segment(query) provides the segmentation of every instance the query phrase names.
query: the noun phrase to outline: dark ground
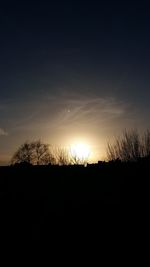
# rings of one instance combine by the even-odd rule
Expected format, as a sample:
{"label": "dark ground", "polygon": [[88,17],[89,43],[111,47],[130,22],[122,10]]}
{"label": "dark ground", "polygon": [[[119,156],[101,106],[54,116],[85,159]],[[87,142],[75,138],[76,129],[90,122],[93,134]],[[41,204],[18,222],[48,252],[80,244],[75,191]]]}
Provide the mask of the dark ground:
{"label": "dark ground", "polygon": [[149,215],[149,178],[150,168],[149,163],[104,163],[97,165],[90,165],[86,167],[80,166],[61,167],[55,166],[20,166],[0,167],[0,226],[1,237],[8,240],[20,240],[24,242],[32,240],[42,240],[46,241],[54,239],[57,240],[69,238],[75,238],[83,236],[88,239],[94,237],[100,240],[109,238],[116,235],[125,236],[130,232],[138,238],[140,234],[140,227],[144,230],[148,221]]}

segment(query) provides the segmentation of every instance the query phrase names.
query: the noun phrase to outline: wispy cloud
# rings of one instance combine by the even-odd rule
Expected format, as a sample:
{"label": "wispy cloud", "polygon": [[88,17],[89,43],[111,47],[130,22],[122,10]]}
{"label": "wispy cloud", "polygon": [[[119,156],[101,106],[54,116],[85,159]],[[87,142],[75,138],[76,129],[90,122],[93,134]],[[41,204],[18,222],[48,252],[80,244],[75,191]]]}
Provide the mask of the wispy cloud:
{"label": "wispy cloud", "polygon": [[[96,95],[86,95],[79,93],[73,93],[64,91],[58,94],[48,95],[44,95],[39,98],[30,99],[22,104],[23,103],[16,104],[12,101],[9,105],[9,118],[7,118],[7,122],[9,122],[10,132],[20,130],[24,131],[29,130],[36,131],[40,129],[45,129],[55,130],[68,128],[72,128],[80,126],[87,126],[94,127],[100,123],[104,123],[111,120],[112,121],[117,118],[121,118],[127,114],[127,105],[121,101],[113,97],[103,97]],[[1,128],[0,135],[7,135],[7,133]]]}
{"label": "wispy cloud", "polygon": [[111,119],[119,118],[125,114],[126,106],[122,103],[113,98],[105,98],[97,97],[91,98],[81,96],[83,97],[77,98],[71,98],[65,99],[63,100],[64,106],[60,111],[55,118],[55,123],[60,126],[65,127],[66,125],[78,123],[86,124],[93,123],[91,124],[97,123],[100,121],[105,121]]}
{"label": "wispy cloud", "polygon": [[8,134],[9,133],[4,130],[5,129],[0,128],[0,136],[7,136]]}

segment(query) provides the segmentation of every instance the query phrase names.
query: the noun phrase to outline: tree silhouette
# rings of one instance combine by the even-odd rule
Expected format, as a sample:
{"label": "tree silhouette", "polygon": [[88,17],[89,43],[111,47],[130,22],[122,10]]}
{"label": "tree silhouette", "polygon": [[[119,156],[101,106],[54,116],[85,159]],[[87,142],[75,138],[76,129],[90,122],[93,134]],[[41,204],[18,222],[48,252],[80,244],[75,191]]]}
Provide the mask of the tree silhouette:
{"label": "tree silhouette", "polygon": [[11,160],[11,162],[12,164],[25,162],[31,164],[32,162],[33,153],[32,152],[32,147],[31,143],[25,142],[24,144],[20,146],[13,156]]}
{"label": "tree silhouette", "polygon": [[121,137],[116,138],[114,143],[110,144],[111,143],[108,143],[107,148],[107,159],[110,160],[114,160],[119,159],[122,161],[136,161],[141,158],[149,157],[150,155],[150,132],[148,129],[141,137],[139,134],[137,131],[138,130],[133,130],[129,131],[125,130],[122,135]]}
{"label": "tree silhouette", "polygon": [[35,165],[46,165],[54,162],[54,158],[52,155],[52,154],[49,149],[49,145],[43,143],[39,140],[36,141],[32,142],[26,142],[20,146],[13,156],[11,160],[12,165],[13,164],[20,163],[27,163]]}
{"label": "tree silhouette", "polygon": [[67,149],[59,147],[55,147],[54,149],[53,147],[53,151],[52,153],[54,158],[55,164],[60,165],[68,165],[72,162],[70,162],[70,157]]}
{"label": "tree silhouette", "polygon": [[86,165],[88,160],[88,159],[84,157],[80,158],[82,157],[77,157],[79,156],[75,154],[71,154],[70,156],[70,160],[71,164],[78,165],[82,164],[80,165]]}
{"label": "tree silhouette", "polygon": [[55,164],[60,165],[80,165],[78,164],[86,165],[87,163],[87,157],[86,160],[83,156],[83,158],[79,157],[74,153],[71,152],[71,148],[54,147],[52,150],[52,154],[54,159]]}
{"label": "tree silhouette", "polygon": [[143,136],[142,141],[142,145],[143,143],[142,148],[142,156],[145,157],[149,157],[150,155],[150,131],[148,130],[146,130]]}

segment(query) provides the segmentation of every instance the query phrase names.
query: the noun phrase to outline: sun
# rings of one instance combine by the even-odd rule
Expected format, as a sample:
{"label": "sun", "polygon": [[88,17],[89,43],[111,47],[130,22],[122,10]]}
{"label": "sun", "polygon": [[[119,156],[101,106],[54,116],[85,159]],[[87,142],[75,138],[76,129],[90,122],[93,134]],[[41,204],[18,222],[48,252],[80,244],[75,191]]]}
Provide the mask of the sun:
{"label": "sun", "polygon": [[79,143],[75,144],[72,144],[71,147],[71,155],[76,158],[76,159],[80,161],[84,161],[88,160],[88,159],[90,155],[90,148],[87,144],[83,143]]}

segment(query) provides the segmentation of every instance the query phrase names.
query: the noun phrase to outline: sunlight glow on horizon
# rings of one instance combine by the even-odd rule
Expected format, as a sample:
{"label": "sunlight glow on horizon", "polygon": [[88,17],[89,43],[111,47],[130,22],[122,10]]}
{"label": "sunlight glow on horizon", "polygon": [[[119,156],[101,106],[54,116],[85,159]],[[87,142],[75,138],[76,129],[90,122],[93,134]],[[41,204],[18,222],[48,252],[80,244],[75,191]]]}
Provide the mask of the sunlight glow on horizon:
{"label": "sunlight glow on horizon", "polygon": [[63,147],[68,151],[70,156],[77,159],[82,162],[92,163],[96,163],[100,160],[103,160],[105,151],[99,140],[96,139],[95,136],[89,135],[86,132],[85,134],[81,133],[80,132],[80,136],[78,133],[72,134],[72,133],[66,137],[64,137],[63,142],[59,143],[61,147],[63,143]]}
{"label": "sunlight glow on horizon", "polygon": [[90,147],[87,144],[83,143],[75,143],[77,144],[72,144],[71,147],[70,151],[72,156],[77,158],[78,159],[82,161],[84,161],[88,160],[91,153]]}

